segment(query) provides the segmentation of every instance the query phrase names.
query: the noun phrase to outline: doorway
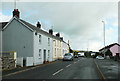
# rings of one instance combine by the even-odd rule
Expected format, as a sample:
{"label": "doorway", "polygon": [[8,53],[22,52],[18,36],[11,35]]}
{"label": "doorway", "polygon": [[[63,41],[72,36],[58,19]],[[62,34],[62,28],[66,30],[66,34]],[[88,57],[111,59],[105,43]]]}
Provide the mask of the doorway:
{"label": "doorway", "polygon": [[46,63],[46,50],[44,48],[43,55],[43,63]]}

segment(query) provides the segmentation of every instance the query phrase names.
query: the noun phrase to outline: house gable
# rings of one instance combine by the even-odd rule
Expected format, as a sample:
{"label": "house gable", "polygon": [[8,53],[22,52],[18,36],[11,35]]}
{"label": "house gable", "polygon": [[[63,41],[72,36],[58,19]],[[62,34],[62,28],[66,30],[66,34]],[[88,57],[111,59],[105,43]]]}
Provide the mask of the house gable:
{"label": "house gable", "polygon": [[9,25],[10,24],[14,21],[12,20],[15,20],[23,25],[24,25],[24,27],[28,28],[29,30],[33,31],[33,29],[32,29],[28,26],[26,25],[21,21],[19,21],[21,20],[15,17],[13,17],[3,28],[2,30],[4,31]]}
{"label": "house gable", "polygon": [[17,21],[19,20],[16,19],[12,19],[12,21],[7,24],[5,29],[3,31],[3,38],[2,36],[3,40],[3,51],[15,51],[17,52],[17,56],[20,57],[32,57],[33,55],[33,32],[29,29],[23,24]]}

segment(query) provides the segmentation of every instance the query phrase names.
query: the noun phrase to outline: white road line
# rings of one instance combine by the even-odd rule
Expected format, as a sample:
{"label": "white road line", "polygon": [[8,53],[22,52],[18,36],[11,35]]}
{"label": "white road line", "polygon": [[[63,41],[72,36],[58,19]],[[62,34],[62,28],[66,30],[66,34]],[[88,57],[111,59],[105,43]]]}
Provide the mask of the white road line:
{"label": "white road line", "polygon": [[63,70],[64,69],[61,69],[59,70],[53,74],[53,76],[57,74]]}
{"label": "white road line", "polygon": [[98,65],[95,61],[94,59],[95,66],[96,65],[99,72],[101,76],[101,79],[105,81],[107,81],[104,75],[100,69]]}
{"label": "white road line", "polygon": [[71,64],[70,64],[65,67],[67,67],[71,66]]}

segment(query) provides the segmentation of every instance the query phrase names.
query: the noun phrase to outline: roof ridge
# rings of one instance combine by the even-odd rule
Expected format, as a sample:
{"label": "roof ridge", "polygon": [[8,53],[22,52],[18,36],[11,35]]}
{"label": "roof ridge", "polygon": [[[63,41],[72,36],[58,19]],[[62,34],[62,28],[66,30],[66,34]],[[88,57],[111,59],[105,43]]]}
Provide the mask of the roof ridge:
{"label": "roof ridge", "polygon": [[106,46],[100,49],[101,50],[105,49],[103,48],[108,48],[113,46],[116,45],[120,46],[120,44],[118,43],[113,43],[111,44]]}
{"label": "roof ridge", "polygon": [[[42,32],[55,38],[62,41],[59,37],[57,37],[54,35],[52,35],[46,31],[42,30],[43,29],[38,28],[34,25],[24,20],[20,19],[19,20],[29,27],[33,29],[34,30],[39,31],[37,32]],[[66,43],[67,42],[63,41],[64,42]]]}

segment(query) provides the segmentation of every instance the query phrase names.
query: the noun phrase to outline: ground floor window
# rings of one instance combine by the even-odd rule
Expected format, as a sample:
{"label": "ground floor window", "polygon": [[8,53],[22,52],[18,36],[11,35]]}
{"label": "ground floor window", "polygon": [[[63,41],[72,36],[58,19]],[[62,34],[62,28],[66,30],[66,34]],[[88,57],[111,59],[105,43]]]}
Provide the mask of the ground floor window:
{"label": "ground floor window", "polygon": [[41,58],[41,49],[39,49],[39,58]]}
{"label": "ground floor window", "polygon": [[50,57],[50,50],[48,50],[48,61]]}

